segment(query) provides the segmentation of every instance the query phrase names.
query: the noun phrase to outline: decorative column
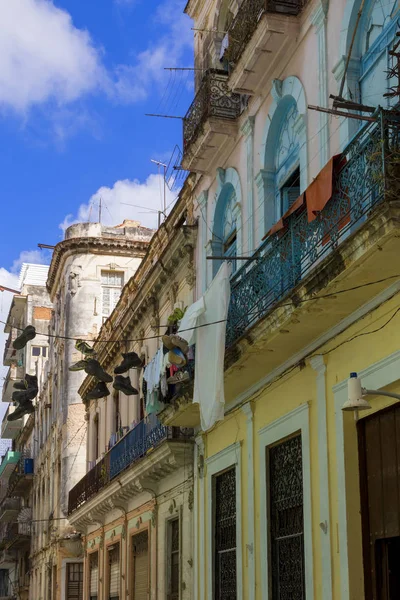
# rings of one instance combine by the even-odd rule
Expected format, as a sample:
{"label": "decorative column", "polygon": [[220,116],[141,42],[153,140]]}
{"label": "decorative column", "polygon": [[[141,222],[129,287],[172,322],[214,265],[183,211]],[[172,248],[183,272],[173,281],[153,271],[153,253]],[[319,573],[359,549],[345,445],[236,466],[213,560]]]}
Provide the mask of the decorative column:
{"label": "decorative column", "polygon": [[[327,11],[327,7],[326,3],[321,1],[318,7],[312,16],[312,20],[318,40],[318,70],[319,90],[318,101],[320,107],[328,108],[329,101],[328,96],[327,58],[327,46],[326,37],[327,21],[326,17]],[[327,162],[329,157],[329,119],[327,113],[319,112],[319,139],[320,167],[323,168]]]}
{"label": "decorative column", "polygon": [[318,453],[319,475],[319,502],[320,522],[321,566],[322,592],[321,597],[325,600],[332,600],[332,576],[331,553],[330,524],[329,470],[327,430],[327,409],[326,386],[326,368],[323,356],[317,355],[310,359],[311,367],[317,372],[317,403],[318,425]]}
{"label": "decorative column", "polygon": [[272,226],[276,221],[275,199],[272,190],[274,190],[275,180],[275,172],[264,169],[261,169],[255,178],[255,181],[257,186],[258,204],[256,212],[257,217],[255,221],[256,223],[255,246],[257,247],[261,244],[262,238],[265,234]]}
{"label": "decorative column", "polygon": [[255,249],[254,242],[254,223],[253,218],[254,206],[253,193],[254,177],[253,173],[254,169],[254,130],[255,118],[254,116],[250,116],[242,127],[242,131],[245,136],[247,159],[247,201],[243,203],[243,223],[247,223],[247,244],[245,241],[245,237],[243,234],[243,245],[242,243],[243,252],[247,252],[251,253]]}
{"label": "decorative column", "polygon": [[206,259],[208,249],[207,246],[208,229],[207,214],[207,210],[208,190],[204,190],[200,195],[198,199],[198,205],[200,212],[200,232],[199,255],[200,274],[198,287],[199,295],[203,295],[207,288],[208,283],[207,274],[207,263],[212,261]]}
{"label": "decorative column", "polygon": [[204,479],[205,473],[205,456],[204,441],[200,435],[195,439],[196,445],[198,488],[198,504],[199,514],[198,525],[199,529],[198,544],[199,544],[198,551],[199,555],[198,568],[198,573],[199,593],[198,600],[205,600],[205,508],[206,510],[205,501]]}
{"label": "decorative column", "polygon": [[248,480],[247,484],[248,496],[248,518],[247,541],[246,547],[248,570],[248,600],[254,600],[256,591],[255,574],[255,511],[254,482],[254,431],[253,406],[250,401],[242,406],[242,412],[246,415],[247,433],[247,472]]}

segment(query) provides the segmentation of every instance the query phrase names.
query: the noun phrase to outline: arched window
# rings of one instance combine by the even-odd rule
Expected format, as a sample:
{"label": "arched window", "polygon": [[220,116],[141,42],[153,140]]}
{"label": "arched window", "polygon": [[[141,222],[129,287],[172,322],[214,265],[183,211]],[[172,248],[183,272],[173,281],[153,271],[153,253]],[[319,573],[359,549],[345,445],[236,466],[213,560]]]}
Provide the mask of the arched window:
{"label": "arched window", "polygon": [[260,170],[256,177],[259,205],[264,207],[264,212],[259,211],[257,220],[255,224],[255,238],[260,243],[264,235],[282,216],[299,196],[307,188],[307,172],[306,101],[303,87],[299,79],[293,75],[283,80],[273,80],[272,94],[274,101],[270,109],[263,136],[263,141],[260,151]]}
{"label": "arched window", "polygon": [[237,252],[237,233],[236,218],[234,214],[234,210],[236,203],[236,195],[233,189],[232,189],[226,202],[223,219],[223,252],[224,256],[236,256]]}
{"label": "arched window", "polygon": [[358,31],[358,49],[360,61],[359,93],[361,102],[367,105],[376,106],[380,105],[386,107],[394,103],[383,96],[391,85],[387,78],[387,72],[392,63],[389,53],[395,38],[399,23],[398,0],[371,0],[365,5]]}
{"label": "arched window", "polygon": [[291,100],[281,123],[279,136],[276,143],[275,154],[275,202],[276,208],[275,212],[277,220],[287,211],[300,194],[300,182],[299,151],[300,147],[299,136],[296,127],[296,122],[298,118],[298,111],[294,100]]}
{"label": "arched window", "polygon": [[[222,189],[219,196],[215,214],[213,236],[213,255],[218,256],[235,257],[237,254],[237,218],[235,214],[235,209],[237,202],[235,190],[231,184],[225,184]],[[217,273],[222,261],[215,260],[213,266],[213,276]],[[236,261],[232,261],[233,271],[236,271]]]}

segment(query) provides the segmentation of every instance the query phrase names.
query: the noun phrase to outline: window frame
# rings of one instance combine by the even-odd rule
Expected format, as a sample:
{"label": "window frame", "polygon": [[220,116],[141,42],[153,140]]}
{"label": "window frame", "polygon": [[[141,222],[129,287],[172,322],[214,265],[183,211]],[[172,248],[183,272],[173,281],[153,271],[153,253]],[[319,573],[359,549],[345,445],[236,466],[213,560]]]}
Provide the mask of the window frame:
{"label": "window frame", "polygon": [[[115,307],[118,302],[118,298],[113,307],[112,308],[112,304],[111,297],[112,291],[118,290],[120,291],[119,298],[125,285],[125,273],[123,270],[115,269],[101,269],[100,272],[101,294],[101,310],[102,322],[104,323],[107,319],[112,313]],[[114,284],[107,283],[103,283],[103,275],[110,273],[117,274],[121,276],[121,286]],[[107,315],[104,310],[104,290],[106,289],[110,290],[110,309]]]}
{"label": "window frame", "polygon": [[206,460],[207,470],[207,514],[209,515],[207,527],[208,527],[208,543],[206,563],[207,572],[212,575],[207,578],[207,597],[210,599],[214,598],[214,581],[215,577],[214,560],[214,518],[210,518],[214,513],[215,504],[214,499],[214,477],[235,466],[236,497],[236,554],[237,576],[237,589],[236,600],[243,600],[243,576],[242,539],[242,509],[241,486],[241,445],[239,441],[229,446],[217,454],[210,457]]}
{"label": "window frame", "polygon": [[167,585],[166,592],[166,596],[167,600],[172,600],[172,591],[171,589],[172,583],[172,524],[177,522],[179,530],[178,533],[179,538],[178,561],[179,568],[178,581],[178,600],[181,598],[182,567],[181,561],[182,553],[182,522],[181,515],[179,514],[166,520],[166,547],[167,551],[166,562],[167,569],[166,578]]}
{"label": "window frame", "polygon": [[311,500],[311,473],[309,419],[309,406],[306,402],[258,431],[259,443],[259,457],[260,469],[259,473],[260,483],[260,509],[261,546],[259,555],[260,559],[260,570],[262,574],[261,589],[261,599],[266,600],[271,597],[270,562],[269,532],[268,471],[268,448],[292,436],[297,433],[301,433],[302,445],[303,489],[304,548],[305,580],[306,600],[313,600],[314,596],[313,569],[313,553]]}

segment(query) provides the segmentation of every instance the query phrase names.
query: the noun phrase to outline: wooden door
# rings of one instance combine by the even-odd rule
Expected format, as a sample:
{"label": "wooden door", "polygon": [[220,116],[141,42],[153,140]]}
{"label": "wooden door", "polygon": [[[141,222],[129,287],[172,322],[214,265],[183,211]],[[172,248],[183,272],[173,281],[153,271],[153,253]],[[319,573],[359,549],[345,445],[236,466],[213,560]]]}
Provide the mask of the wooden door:
{"label": "wooden door", "polygon": [[358,421],[358,431],[360,470],[361,515],[362,514],[365,593],[366,600],[394,600],[399,598],[400,580],[399,560],[400,556],[400,404]]}

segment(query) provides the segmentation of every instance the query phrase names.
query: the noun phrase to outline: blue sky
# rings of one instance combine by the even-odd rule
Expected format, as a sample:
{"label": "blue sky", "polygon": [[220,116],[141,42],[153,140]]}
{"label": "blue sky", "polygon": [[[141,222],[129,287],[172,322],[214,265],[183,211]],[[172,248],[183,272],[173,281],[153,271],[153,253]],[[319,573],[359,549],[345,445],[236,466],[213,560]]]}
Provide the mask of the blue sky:
{"label": "blue sky", "polygon": [[[77,220],[97,220],[99,197],[104,205],[102,223],[118,224],[125,218],[138,219],[146,226],[156,227],[157,213],[126,206],[122,202],[157,209],[161,208],[161,180],[150,158],[168,162],[175,145],[182,145],[182,124],[180,120],[149,118],[144,113],[184,115],[193,97],[192,72],[169,72],[164,67],[192,66],[193,62],[191,20],[182,13],[187,0],[2,0],[0,4],[0,140],[1,189],[0,248],[0,283],[16,289],[21,262],[47,263],[50,258],[49,252],[38,250],[37,243],[54,245],[63,238],[63,227]],[[0,320],[6,320],[12,295],[0,292]],[[167,203],[173,203],[176,193],[168,190]],[[5,337],[0,323],[0,348],[4,346]],[[0,378],[5,373],[0,364]]]}
{"label": "blue sky", "polygon": [[190,66],[193,62],[191,21],[183,12],[185,0],[38,0],[13,0],[0,3],[0,118],[2,190],[0,232],[0,268],[16,273],[22,260],[36,262],[49,257],[37,251],[37,243],[55,244],[63,238],[60,226],[76,219],[95,220],[99,195],[107,207],[103,211],[104,222],[117,224],[123,217],[139,219],[149,226],[156,223],[155,215],[121,205],[121,201],[158,208],[160,204],[160,187],[155,166],[150,163],[150,158],[168,159],[176,143],[181,144],[181,120],[144,117],[145,112],[159,112],[181,116],[189,106],[192,95],[191,74],[166,72],[163,67]]}

